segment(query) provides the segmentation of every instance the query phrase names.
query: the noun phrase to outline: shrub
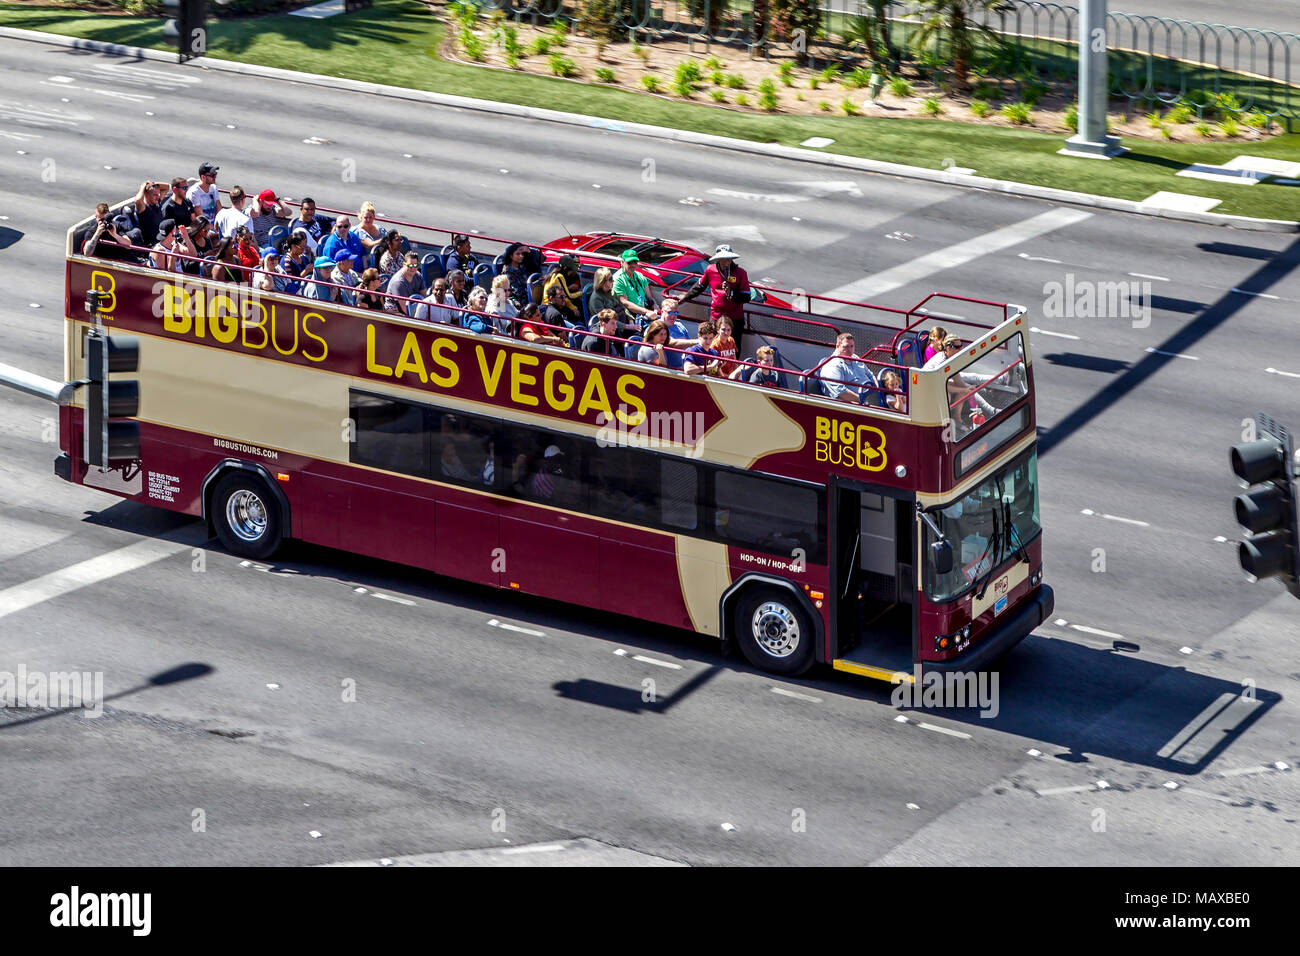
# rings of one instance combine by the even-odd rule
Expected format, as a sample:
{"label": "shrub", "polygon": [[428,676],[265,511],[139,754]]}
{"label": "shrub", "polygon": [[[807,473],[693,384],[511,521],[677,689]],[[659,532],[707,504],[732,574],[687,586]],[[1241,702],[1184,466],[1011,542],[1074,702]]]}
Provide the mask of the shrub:
{"label": "shrub", "polygon": [[1259,110],[1253,110],[1246,114],[1243,120],[1246,126],[1256,129],[1264,129],[1268,127],[1270,122],[1268,115]]}
{"label": "shrub", "polygon": [[973,91],[973,95],[975,99],[984,100],[996,100],[1001,98],[1003,94],[1000,88],[994,85],[982,81],[977,83]]}
{"label": "shrub", "polygon": [[504,52],[504,58],[507,66],[514,70],[518,68],[521,56],[519,52],[510,50]]}
{"label": "shrub", "polygon": [[1212,101],[1213,107],[1222,115],[1226,116],[1230,114],[1239,113],[1242,111],[1242,106],[1238,98],[1231,92],[1220,93],[1215,94]]}
{"label": "shrub", "polygon": [[567,22],[561,19],[557,19],[551,26],[549,31],[551,41],[554,46],[561,47],[566,46],[569,30]]}
{"label": "shrub", "polygon": [[700,82],[702,76],[700,67],[694,60],[687,60],[678,64],[676,71],[677,77],[682,78],[693,84]]}
{"label": "shrub", "polygon": [[1022,92],[1021,97],[1022,101],[1031,107],[1036,106],[1041,98],[1047,91],[1047,87],[1040,82],[1034,81],[1025,86]]}
{"label": "shrub", "polygon": [[1212,126],[1207,122],[1203,120],[1197,122],[1194,126],[1195,131],[1200,137],[1208,138],[1212,136]]}
{"label": "shrub", "polygon": [[633,54],[637,56],[642,62],[643,66],[647,64],[650,56],[650,52],[648,48],[638,42],[634,42],[631,49]]}
{"label": "shrub", "polygon": [[761,108],[769,112],[776,111],[778,107],[778,102],[775,84],[770,78],[765,78],[759,84],[758,89],[759,93],[758,104]]}
{"label": "shrub", "polygon": [[794,79],[794,65],[788,62],[783,62],[777,66],[777,76],[779,80],[783,85],[788,87],[793,85]]}
{"label": "shrub", "polygon": [[527,52],[531,55],[542,56],[546,55],[550,52],[551,42],[549,38],[545,37],[537,37],[528,45]]}
{"label": "shrub", "polygon": [[684,62],[677,65],[672,83],[673,92],[682,97],[690,98],[695,90],[695,80],[698,76],[698,69],[694,63]]}
{"label": "shrub", "polygon": [[597,80],[602,83],[615,84],[617,81],[614,71],[609,68],[601,67],[595,69],[594,73]]}
{"label": "shrub", "polygon": [[822,79],[817,75],[813,75],[809,77],[809,90],[815,90],[819,88]]}
{"label": "shrub", "polygon": [[820,76],[823,82],[830,83],[836,82],[841,72],[841,67],[837,64],[830,64],[820,72]]}
{"label": "shrub", "polygon": [[1146,114],[1146,118],[1150,127],[1158,129],[1162,127],[1162,120],[1161,115],[1158,110]]}
{"label": "shrub", "polygon": [[891,94],[897,97],[902,98],[913,96],[913,87],[910,82],[901,77],[895,77],[889,81],[888,88]]}
{"label": "shrub", "polygon": [[578,71],[577,67],[573,60],[561,54],[555,53],[549,56],[548,61],[551,72],[556,76],[561,77],[572,77],[577,75]]}
{"label": "shrub", "polygon": [[723,86],[725,82],[725,77],[723,72],[719,69],[714,69],[710,72],[709,81],[716,86]]}
{"label": "shrub", "polygon": [[986,101],[980,100],[975,100],[970,105],[970,109],[975,116],[982,119],[987,117],[993,112],[992,108]]}
{"label": "shrub", "polygon": [[1031,111],[1029,105],[1022,102],[1013,102],[1003,106],[999,112],[1002,116],[1019,125],[1028,125],[1031,121]]}
{"label": "shrub", "polygon": [[715,89],[710,92],[710,96],[713,101],[721,103],[727,101],[725,91],[721,89]]}
{"label": "shrub", "polygon": [[1077,103],[1071,103],[1064,112],[1064,121],[1066,126],[1071,130],[1077,132],[1078,130],[1078,110]]}
{"label": "shrub", "polygon": [[1237,120],[1230,116],[1226,116],[1219,122],[1219,130],[1226,136],[1230,138],[1235,138],[1241,135],[1241,125]]}
{"label": "shrub", "polygon": [[928,97],[923,101],[922,110],[926,115],[937,116],[944,112],[944,109],[937,97]]}
{"label": "shrub", "polygon": [[817,107],[818,111],[827,112],[831,111],[832,107],[830,103],[826,100],[822,100],[818,102]]}
{"label": "shrub", "polygon": [[746,84],[744,77],[738,74],[728,74],[725,78],[725,87],[732,89],[746,89]]}
{"label": "shrub", "polygon": [[1160,124],[1159,131],[1163,139],[1168,140],[1172,140],[1173,138],[1172,133],[1166,124]]}
{"label": "shrub", "polygon": [[735,99],[736,105],[742,106],[747,106],[749,102],[748,97],[743,93],[738,93]]}
{"label": "shrub", "polygon": [[841,110],[848,116],[857,115],[860,111],[856,104],[847,96],[842,99],[840,106]]}
{"label": "shrub", "polygon": [[641,77],[641,84],[646,90],[653,93],[658,91],[659,87],[657,78],[651,74],[646,74]]}
{"label": "shrub", "polygon": [[1180,104],[1171,108],[1166,112],[1165,121],[1178,124],[1185,124],[1191,121],[1193,113],[1192,107],[1185,104]]}
{"label": "shrub", "polygon": [[460,41],[462,48],[469,59],[475,61],[481,61],[485,60],[486,43],[483,37],[468,28],[462,28],[460,35]]}
{"label": "shrub", "polygon": [[862,67],[858,67],[843,77],[842,82],[845,87],[853,89],[864,89],[868,87],[872,76],[872,72]]}
{"label": "shrub", "polygon": [[720,71],[723,64],[721,60],[716,56],[710,55],[704,62],[705,68],[714,71]]}

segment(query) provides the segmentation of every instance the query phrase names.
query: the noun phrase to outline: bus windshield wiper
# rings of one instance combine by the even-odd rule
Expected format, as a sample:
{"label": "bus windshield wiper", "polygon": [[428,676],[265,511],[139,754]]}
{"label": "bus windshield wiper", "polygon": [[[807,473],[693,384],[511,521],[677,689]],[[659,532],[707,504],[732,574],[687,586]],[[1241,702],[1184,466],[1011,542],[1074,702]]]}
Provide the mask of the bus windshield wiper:
{"label": "bus windshield wiper", "polygon": [[[993,521],[993,530],[985,554],[990,556],[990,566],[978,588],[976,599],[983,600],[988,585],[1001,561],[1003,544],[998,509],[991,510]],[[982,555],[980,560],[984,560]]]}

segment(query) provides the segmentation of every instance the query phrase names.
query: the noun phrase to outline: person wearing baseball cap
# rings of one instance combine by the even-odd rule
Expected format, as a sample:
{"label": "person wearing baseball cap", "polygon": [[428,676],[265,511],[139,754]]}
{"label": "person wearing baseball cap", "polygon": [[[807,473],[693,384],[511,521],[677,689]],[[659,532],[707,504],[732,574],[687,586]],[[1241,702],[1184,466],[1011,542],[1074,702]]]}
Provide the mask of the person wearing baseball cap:
{"label": "person wearing baseball cap", "polygon": [[635,249],[629,248],[620,255],[621,266],[613,285],[612,293],[628,315],[638,315],[651,321],[656,315],[649,297],[649,279],[634,267],[641,261]]}
{"label": "person wearing baseball cap", "polygon": [[[337,285],[355,288],[359,283],[359,275],[353,268],[353,255],[348,249],[340,249],[333,255],[334,263],[329,280]],[[334,289],[337,294],[340,304],[352,306],[356,304],[355,293],[348,289]]]}
{"label": "person wearing baseball cap", "polygon": [[679,304],[689,301],[707,290],[710,295],[710,317],[715,323],[724,318],[731,319],[738,355],[744,328],[744,306],[751,300],[751,288],[747,272],[735,263],[739,257],[729,244],[722,243],[717,246],[704,273],[690,289],[680,297]]}
{"label": "person wearing baseball cap", "polygon": [[277,217],[288,218],[288,212],[280,206],[278,198],[274,190],[267,188],[258,193],[255,201],[244,210],[250,219],[255,241],[259,247],[269,244],[269,233],[276,224]]}
{"label": "person wearing baseball cap", "polygon": [[313,263],[313,281],[304,282],[301,294],[306,297],[325,302],[336,302],[338,290],[320,283],[331,281],[331,271],[336,263],[329,256],[319,255]]}
{"label": "person wearing baseball cap", "polygon": [[203,162],[198,169],[198,180],[186,191],[186,197],[196,209],[213,222],[222,206],[219,192],[215,184],[219,167],[210,162]]}

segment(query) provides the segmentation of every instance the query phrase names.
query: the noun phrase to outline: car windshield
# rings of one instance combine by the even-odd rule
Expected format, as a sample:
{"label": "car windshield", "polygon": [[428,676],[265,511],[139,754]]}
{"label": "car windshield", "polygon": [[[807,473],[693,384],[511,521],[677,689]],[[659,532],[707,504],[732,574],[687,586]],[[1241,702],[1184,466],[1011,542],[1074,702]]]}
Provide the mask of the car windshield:
{"label": "car windshield", "polygon": [[[951,572],[940,575],[928,564],[926,574],[926,593],[933,602],[946,602],[955,599],[1020,550],[1040,532],[1036,451],[1031,450],[970,490],[958,500],[930,514],[954,549],[954,566]],[[927,543],[937,540],[927,526]]]}
{"label": "car windshield", "polygon": [[646,243],[637,248],[637,253],[642,263],[653,266],[662,265],[685,254],[680,249],[660,243]]}

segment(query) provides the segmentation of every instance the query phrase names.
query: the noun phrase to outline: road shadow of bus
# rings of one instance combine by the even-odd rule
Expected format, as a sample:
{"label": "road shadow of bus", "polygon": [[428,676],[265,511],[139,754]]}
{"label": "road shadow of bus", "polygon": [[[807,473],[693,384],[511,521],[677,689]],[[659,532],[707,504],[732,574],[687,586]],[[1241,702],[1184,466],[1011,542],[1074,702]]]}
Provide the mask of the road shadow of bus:
{"label": "road shadow of bus", "polygon": [[[926,715],[1034,740],[1064,749],[1054,758],[1083,765],[1100,759],[1118,760],[1172,774],[1193,775],[1200,774],[1282,698],[1281,693],[1195,672],[1185,667],[1143,659],[1117,649],[1092,647],[1066,640],[1031,636],[1002,661],[983,689],[993,692],[987,718],[981,716],[981,704],[968,699],[965,707],[903,707],[899,712]],[[884,697],[890,701],[894,687]]]}
{"label": "road shadow of bus", "polygon": [[[1282,698],[1276,692],[1190,671],[1186,667],[1147,660],[1114,648],[1099,648],[1033,634],[1000,662],[990,716],[981,718],[979,705],[960,708],[900,707],[898,713],[915,713],[1029,739],[1063,749],[1055,758],[1081,764],[1109,758],[1185,776],[1201,773]],[[663,716],[726,670],[762,674],[711,636],[525,594],[455,580],[423,570],[291,540],[274,561],[261,563],[258,569],[277,574],[311,577],[451,606],[539,629],[553,629],[601,640],[614,651],[663,655],[685,664],[685,672],[669,671],[656,681],[658,689],[648,696],[638,671],[625,686],[587,679],[579,674],[553,685],[558,696],[629,713]],[[201,526],[194,519],[123,501],[86,520],[154,537],[202,536]],[[777,685],[894,707],[897,687],[878,681],[848,676],[822,666],[799,678],[767,677]],[[210,540],[203,547],[216,551],[220,547]]]}

